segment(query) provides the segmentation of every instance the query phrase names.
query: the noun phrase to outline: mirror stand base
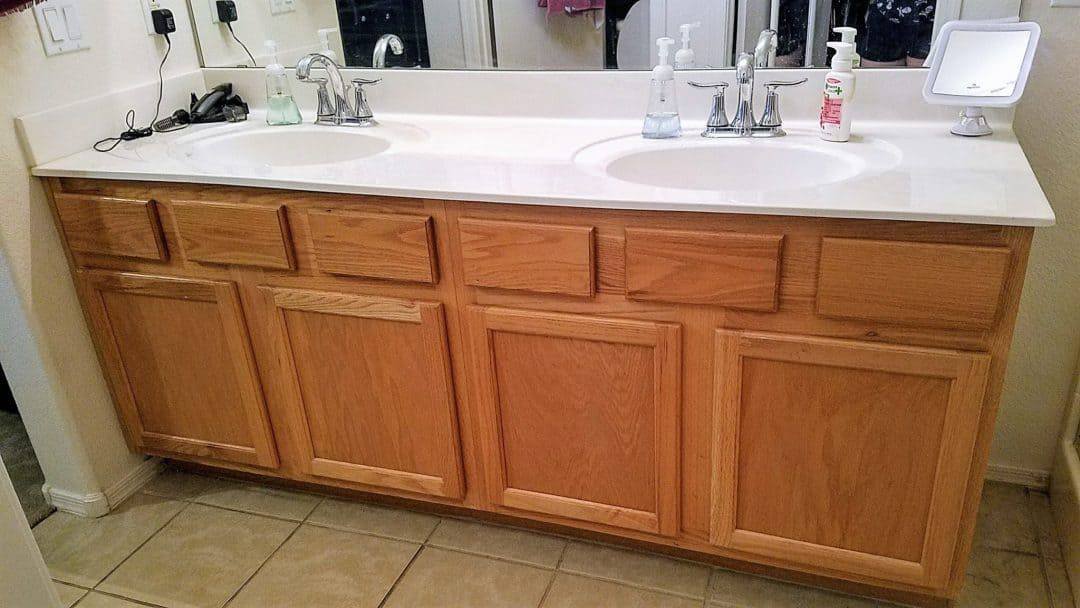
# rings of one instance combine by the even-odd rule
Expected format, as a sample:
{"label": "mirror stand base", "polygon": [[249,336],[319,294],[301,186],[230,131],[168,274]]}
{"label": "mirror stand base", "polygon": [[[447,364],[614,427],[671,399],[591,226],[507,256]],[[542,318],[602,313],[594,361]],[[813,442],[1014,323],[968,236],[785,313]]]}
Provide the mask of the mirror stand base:
{"label": "mirror stand base", "polygon": [[957,121],[952,127],[951,132],[956,135],[968,137],[975,137],[991,135],[994,131],[989,125],[982,108],[974,106],[968,106],[963,109],[960,114]]}

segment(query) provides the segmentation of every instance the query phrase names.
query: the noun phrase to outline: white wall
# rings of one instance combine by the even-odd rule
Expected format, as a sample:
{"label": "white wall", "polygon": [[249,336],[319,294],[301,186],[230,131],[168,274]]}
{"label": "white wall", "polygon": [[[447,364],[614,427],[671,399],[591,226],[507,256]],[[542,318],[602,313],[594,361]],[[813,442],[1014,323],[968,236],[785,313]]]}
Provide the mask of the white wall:
{"label": "white wall", "polygon": [[1036,231],[991,459],[991,464],[1043,471],[1050,470],[1059,437],[1059,430],[1080,348],[1080,169],[1080,103],[1076,102],[1080,83],[1080,8],[1049,8],[1049,0],[1024,0],[1021,19],[1039,22],[1044,32],[1028,88],[1016,114],[1015,129],[1027,155],[1057,215],[1057,226]]}
{"label": "white wall", "polygon": [[[42,49],[35,20],[30,10],[0,18],[0,73],[5,75],[0,91],[0,227],[0,249],[5,254],[14,292],[21,302],[26,321],[7,316],[4,322],[18,325],[35,344],[35,349],[0,349],[15,397],[26,419],[48,483],[59,489],[79,493],[105,490],[128,475],[143,459],[127,451],[74,291],[61,246],[41,184],[29,175],[13,124],[14,117],[49,107],[57,107],[107,92],[155,81],[164,44],[159,37],[148,37],[138,1],[81,0],[80,8],[91,49],[47,59]],[[177,24],[172,55],[165,70],[167,75],[188,72],[199,67],[184,0],[165,0],[161,3],[175,12]],[[64,461],[70,446],[54,435],[46,441],[43,431],[65,433],[70,425],[85,446],[94,479],[88,481]],[[152,108],[145,104],[137,109],[140,124],[150,120]],[[118,131],[124,118],[120,115],[105,129]],[[15,338],[5,325],[4,341],[10,346]]]}
{"label": "white wall", "polygon": [[604,64],[604,28],[595,28],[592,14],[569,17],[565,15],[552,15],[548,17],[545,9],[538,7],[536,2],[530,0],[516,1],[501,0],[492,3],[492,18],[495,35],[497,61],[500,69],[602,69]]}
{"label": "white wall", "polygon": [[[275,40],[279,48],[279,59],[283,65],[295,65],[302,56],[321,49],[316,30],[327,28],[339,28],[335,0],[295,0],[296,11],[275,15],[271,14],[269,0],[237,1],[238,20],[232,24],[237,36],[248,48],[260,66],[264,66],[270,61],[265,45],[266,40]],[[233,40],[225,24],[212,22],[211,0],[191,0],[192,15],[197,29],[203,59],[207,67],[228,67],[251,64],[242,47]],[[342,58],[342,49],[340,31],[331,36],[331,48]]]}
{"label": "white wall", "polygon": [[2,459],[0,459],[0,545],[3,549],[3,565],[0,569],[0,606],[7,608],[51,608],[61,606],[59,598],[31,531],[26,524],[26,519]]}

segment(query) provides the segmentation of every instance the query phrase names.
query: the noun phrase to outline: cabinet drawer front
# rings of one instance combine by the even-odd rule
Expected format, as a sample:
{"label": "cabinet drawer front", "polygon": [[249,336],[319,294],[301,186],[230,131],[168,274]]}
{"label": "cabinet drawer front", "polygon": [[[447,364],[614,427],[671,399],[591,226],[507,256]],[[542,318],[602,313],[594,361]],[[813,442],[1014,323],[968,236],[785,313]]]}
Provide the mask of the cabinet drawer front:
{"label": "cabinet drawer front", "polygon": [[438,280],[432,219],[424,216],[391,215],[326,211],[309,211],[308,216],[317,267],[323,272],[331,274],[377,278],[435,284]]}
{"label": "cabinet drawer front", "polygon": [[593,227],[510,222],[462,218],[459,222],[464,280],[470,286],[497,288],[588,297],[595,294],[595,255]]}
{"label": "cabinet drawer front", "polygon": [[155,201],[149,201],[93,196],[79,196],[56,194],[55,201],[60,223],[72,253],[99,254],[155,260],[164,260],[168,257]]}
{"label": "cabinet drawer front", "polygon": [[186,201],[174,201],[171,207],[184,254],[187,259],[198,262],[252,266],[274,269],[293,269],[295,265],[283,206],[272,207],[229,203],[217,203]]}
{"label": "cabinet drawer front", "polygon": [[788,561],[826,573],[846,572],[943,590],[951,572],[989,368],[989,356],[965,352],[884,345],[841,340],[718,330],[716,334],[715,406],[713,428],[713,516],[711,540],[719,546]]}
{"label": "cabinet drawer front", "polygon": [[822,243],[816,311],[824,316],[933,327],[973,330],[985,330],[994,326],[1012,252],[1007,248],[835,238],[823,238]]}
{"label": "cabinet drawer front", "polygon": [[629,299],[711,305],[759,311],[775,311],[778,307],[780,259],[783,236],[699,232],[626,228],[626,294]]}

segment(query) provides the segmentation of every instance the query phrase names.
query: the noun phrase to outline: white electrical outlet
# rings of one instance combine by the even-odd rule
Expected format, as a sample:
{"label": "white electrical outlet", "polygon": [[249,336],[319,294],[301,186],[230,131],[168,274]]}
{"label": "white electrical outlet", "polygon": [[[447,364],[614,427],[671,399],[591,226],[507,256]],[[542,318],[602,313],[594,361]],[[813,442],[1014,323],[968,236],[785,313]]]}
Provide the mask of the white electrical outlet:
{"label": "white electrical outlet", "polygon": [[143,14],[148,35],[156,35],[153,23],[152,11],[155,8],[160,8],[160,6],[154,6],[157,4],[155,0],[138,0]]}
{"label": "white electrical outlet", "polygon": [[1080,0],[1050,0],[1050,7],[1055,8],[1076,7],[1080,7]]}
{"label": "white electrical outlet", "polygon": [[269,0],[270,8],[272,16],[290,12],[294,12],[296,9],[295,0]]}
{"label": "white electrical outlet", "polygon": [[208,5],[209,3],[210,10],[211,22],[216,24],[220,22],[218,17],[217,6],[216,0],[209,0]]}

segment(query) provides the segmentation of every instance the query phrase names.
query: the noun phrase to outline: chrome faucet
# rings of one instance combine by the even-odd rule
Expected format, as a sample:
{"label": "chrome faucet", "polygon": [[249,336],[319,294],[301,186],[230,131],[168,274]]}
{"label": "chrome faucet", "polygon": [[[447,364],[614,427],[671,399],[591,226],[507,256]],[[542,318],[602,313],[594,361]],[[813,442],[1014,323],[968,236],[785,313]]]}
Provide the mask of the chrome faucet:
{"label": "chrome faucet", "polygon": [[775,55],[778,44],[778,38],[777,31],[772,29],[765,29],[760,34],[754,52],[754,66],[757,68],[763,68],[772,67],[775,62]]}
{"label": "chrome faucet", "polygon": [[708,138],[757,137],[776,137],[785,135],[779,109],[779,97],[777,88],[804,84],[808,79],[792,81],[772,81],[764,83],[767,92],[765,109],[760,121],[755,119],[753,106],[754,78],[755,72],[753,55],[744,52],[740,57],[736,69],[736,83],[739,88],[736,115],[731,121],[727,120],[724,96],[728,84],[723,82],[713,83],[689,82],[691,86],[699,88],[715,88],[712,107],[705,129],[701,136]]}
{"label": "chrome faucet", "polygon": [[750,136],[753,128],[756,123],[754,116],[753,103],[755,70],[754,63],[754,56],[749,53],[741,53],[736,64],[735,77],[738,93],[736,112],[730,126],[741,136]]}
{"label": "chrome faucet", "polygon": [[[298,81],[318,84],[318,111],[315,124],[333,126],[348,126],[365,127],[377,125],[367,101],[363,86],[376,84],[381,81],[358,78],[353,79],[350,84],[346,84],[337,64],[327,56],[314,52],[302,58],[297,64],[296,73]],[[311,78],[312,67],[323,67],[328,78]]]}
{"label": "chrome faucet", "polygon": [[373,68],[386,68],[386,57],[388,48],[396,56],[401,56],[404,52],[404,45],[402,39],[398,36],[394,34],[385,34],[378,39],[374,48],[373,60],[372,64]]}

